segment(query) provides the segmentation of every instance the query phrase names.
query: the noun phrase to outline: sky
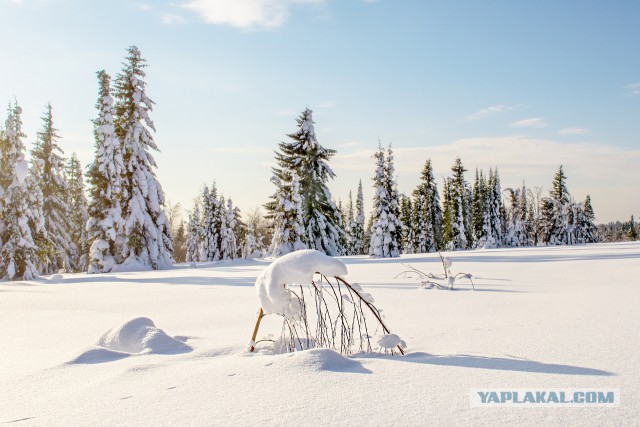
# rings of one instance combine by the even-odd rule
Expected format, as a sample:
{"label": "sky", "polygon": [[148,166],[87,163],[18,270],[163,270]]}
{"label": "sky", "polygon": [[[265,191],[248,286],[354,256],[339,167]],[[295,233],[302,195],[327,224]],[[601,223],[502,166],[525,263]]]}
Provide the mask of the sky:
{"label": "sky", "polygon": [[344,202],[362,179],[367,209],[372,198],[373,154],[379,143],[393,146],[399,190],[408,194],[418,184],[419,172],[430,157],[440,184],[457,157],[461,158],[471,182],[476,168],[499,170],[503,189],[523,185],[547,195],[556,169],[563,164],[570,193],[578,202],[590,193],[598,223],[640,217],[640,24],[640,1],[545,0],[533,1],[505,0],[182,0],[162,1],[0,0],[0,43],[3,59],[0,68],[0,102],[18,101],[22,108],[27,147],[34,143],[46,104],[50,102],[66,156],[75,151],[84,166],[93,161],[94,145],[91,119],[96,118],[97,71],[103,69],[114,76],[121,70],[127,47],[136,44],[147,61],[147,95],[157,103],[151,115],[157,129],[157,174],[169,200],[190,210],[203,185],[215,181],[218,189],[246,213],[261,206],[275,190],[270,179],[274,149],[296,130],[295,118],[307,107],[313,110],[319,143],[338,152],[330,163],[337,176],[329,185],[334,198]]}

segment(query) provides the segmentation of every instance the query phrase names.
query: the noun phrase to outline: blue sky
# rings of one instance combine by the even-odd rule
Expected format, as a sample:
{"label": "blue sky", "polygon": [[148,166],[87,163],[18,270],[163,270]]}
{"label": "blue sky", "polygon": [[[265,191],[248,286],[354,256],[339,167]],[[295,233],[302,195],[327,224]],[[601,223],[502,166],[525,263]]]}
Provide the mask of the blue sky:
{"label": "blue sky", "polygon": [[461,156],[471,181],[473,168],[499,167],[503,187],[526,185],[548,189],[556,168],[564,163],[569,189],[577,200],[591,194],[598,221],[625,219],[640,212],[640,59],[638,54],[640,1],[569,1],[269,0],[186,0],[160,1],[0,0],[2,63],[0,70],[0,101],[18,100],[23,108],[27,143],[33,142],[45,104],[50,101],[65,153],[77,152],[84,165],[91,161],[93,152],[92,125],[97,94],[96,70],[104,69],[115,75],[129,45],[137,45],[148,62],[148,94],[157,104],[152,116],[157,128],[159,177],[169,199],[190,208],[203,183],[217,182],[219,188],[245,211],[262,205],[274,190],[269,180],[274,149],[295,129],[294,119],[304,107],[313,108],[319,142],[339,152],[331,163],[338,176],[331,186],[335,198],[344,200],[362,178],[367,199],[371,199],[372,153],[379,141],[394,144],[400,191],[411,192],[426,158],[432,158],[438,180],[447,174],[456,156]]}

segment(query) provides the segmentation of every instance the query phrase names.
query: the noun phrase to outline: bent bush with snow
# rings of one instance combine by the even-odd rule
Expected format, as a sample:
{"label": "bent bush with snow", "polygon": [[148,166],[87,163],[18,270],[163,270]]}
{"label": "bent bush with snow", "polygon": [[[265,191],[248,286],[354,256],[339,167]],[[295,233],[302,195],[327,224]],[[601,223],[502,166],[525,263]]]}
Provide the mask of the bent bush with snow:
{"label": "bent bush with snow", "polygon": [[[315,250],[300,250],[281,257],[268,266],[258,277],[255,284],[258,297],[261,307],[249,347],[250,352],[255,351],[258,344],[267,341],[272,343],[274,352],[290,352],[318,347],[335,349],[343,354],[374,351],[371,339],[378,334],[378,348],[386,353],[394,354],[396,350],[404,354],[405,343],[397,335],[392,334],[383,321],[380,311],[374,304],[374,299],[357,284],[350,284],[341,277],[347,274],[346,266],[340,261]],[[256,340],[262,318],[270,314],[280,315],[283,319],[281,334],[278,339]]]}

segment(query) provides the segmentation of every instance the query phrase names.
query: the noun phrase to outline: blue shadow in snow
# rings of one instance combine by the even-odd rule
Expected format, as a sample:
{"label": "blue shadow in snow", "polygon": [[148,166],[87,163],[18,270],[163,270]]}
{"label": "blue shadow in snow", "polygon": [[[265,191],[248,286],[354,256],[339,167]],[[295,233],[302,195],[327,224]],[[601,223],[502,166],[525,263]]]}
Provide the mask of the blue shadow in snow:
{"label": "blue shadow in snow", "polygon": [[423,364],[497,370],[537,373],[564,375],[601,376],[615,376],[615,373],[598,369],[558,364],[552,364],[523,359],[459,354],[455,355],[433,355],[421,352],[410,353],[403,357],[394,357],[393,360]]}

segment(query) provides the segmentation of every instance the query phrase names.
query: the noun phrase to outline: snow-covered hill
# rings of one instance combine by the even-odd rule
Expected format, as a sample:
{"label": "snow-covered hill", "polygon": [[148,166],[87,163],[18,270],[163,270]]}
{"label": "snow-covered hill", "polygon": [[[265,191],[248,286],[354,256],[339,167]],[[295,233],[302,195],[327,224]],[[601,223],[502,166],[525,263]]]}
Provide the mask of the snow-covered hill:
{"label": "snow-covered hill", "polygon": [[[375,297],[391,329],[408,343],[406,357],[375,354],[347,358],[327,349],[277,355],[245,353],[259,308],[253,282],[269,261],[257,260],[177,266],[174,270],[96,275],[64,275],[36,281],[0,284],[0,422],[22,425],[494,425],[499,424],[536,425],[634,425],[640,418],[640,361],[638,357],[640,316],[640,243],[563,247],[485,250],[449,253],[453,272],[473,273],[476,291],[461,283],[453,290],[420,290],[418,281],[409,278],[395,279],[407,263],[426,272],[441,273],[443,267],[437,254],[403,256],[399,259],[373,260],[366,257],[342,257],[349,270],[347,281],[356,282]],[[471,407],[470,394],[473,389],[574,389],[619,389],[620,405],[608,408],[538,407]],[[280,334],[281,321],[266,317],[260,333]]]}

